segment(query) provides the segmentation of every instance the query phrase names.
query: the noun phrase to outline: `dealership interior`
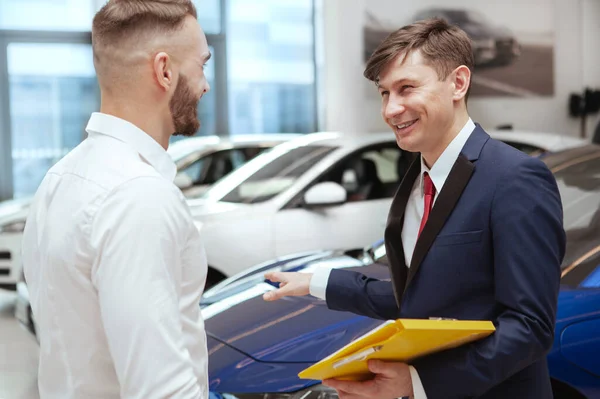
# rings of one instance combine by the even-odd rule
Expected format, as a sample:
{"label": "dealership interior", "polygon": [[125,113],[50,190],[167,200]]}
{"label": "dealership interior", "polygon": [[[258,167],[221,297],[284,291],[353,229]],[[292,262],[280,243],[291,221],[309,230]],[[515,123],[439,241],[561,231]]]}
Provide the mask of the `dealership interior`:
{"label": "dealership interior", "polygon": [[[351,269],[382,280],[391,279],[384,237],[392,200],[415,160],[415,154],[400,148],[393,130],[382,116],[382,98],[377,86],[363,76],[368,57],[391,32],[415,21],[438,17],[464,30],[471,40],[474,65],[467,107],[470,118],[492,137],[545,164],[555,177],[561,200],[566,241],[551,346],[542,359],[548,368],[555,399],[600,398],[600,50],[600,0],[527,0],[513,4],[502,1],[453,0],[193,0],[211,55],[203,71],[211,88],[198,102],[197,115],[201,123],[193,137],[171,136],[167,152],[175,165],[174,182],[201,233],[206,259],[206,283],[199,307],[207,334],[209,399],[334,399],[342,396],[319,380],[299,378],[298,374],[382,324],[381,320],[328,309],[316,295],[269,303],[261,298],[278,285],[265,279],[265,273],[280,271],[315,273],[324,268]],[[92,19],[108,0],[0,0],[0,399],[39,399],[40,337],[23,268],[22,240],[32,200],[47,172],[88,137],[86,129],[91,114],[100,111],[101,95],[92,52]],[[475,244],[463,238],[461,242],[466,250]]]}

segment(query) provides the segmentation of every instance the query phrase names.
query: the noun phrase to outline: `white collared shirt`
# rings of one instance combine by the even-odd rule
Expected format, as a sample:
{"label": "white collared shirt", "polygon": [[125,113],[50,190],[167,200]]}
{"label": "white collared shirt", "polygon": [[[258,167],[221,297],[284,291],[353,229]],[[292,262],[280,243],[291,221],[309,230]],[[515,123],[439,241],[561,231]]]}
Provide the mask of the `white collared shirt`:
{"label": "white collared shirt", "polygon": [[[442,189],[451,170],[465,144],[475,128],[474,122],[469,118],[466,124],[446,148],[430,170],[421,156],[421,169],[420,176],[415,182],[405,210],[404,221],[402,233],[402,241],[406,265],[409,266],[413,255],[424,210],[423,173],[428,172],[435,188],[434,205],[439,193]],[[331,270],[327,268],[317,268],[311,279],[310,286],[310,294],[325,301],[327,284]],[[413,383],[414,399],[426,399],[426,395],[418,374],[414,367],[410,366],[411,377]]]}
{"label": "white collared shirt", "polygon": [[434,205],[459,155],[466,142],[475,128],[474,122],[470,119],[446,148],[432,167],[428,169],[421,155],[421,170],[419,178],[416,180],[406,206],[402,234],[402,240],[406,265],[410,266],[411,261],[418,236],[418,233],[424,211],[423,175],[426,171],[429,175],[435,188]]}
{"label": "white collared shirt", "polygon": [[41,398],[64,399],[87,398],[109,399],[208,398],[208,382],[206,337],[199,304],[207,273],[206,257],[198,229],[194,223],[181,191],[172,183],[177,169],[167,152],[150,136],[129,122],[106,114],[93,113],[87,127],[88,138],[51,168],[38,189],[27,220],[22,243],[24,270],[40,342],[39,389]]}

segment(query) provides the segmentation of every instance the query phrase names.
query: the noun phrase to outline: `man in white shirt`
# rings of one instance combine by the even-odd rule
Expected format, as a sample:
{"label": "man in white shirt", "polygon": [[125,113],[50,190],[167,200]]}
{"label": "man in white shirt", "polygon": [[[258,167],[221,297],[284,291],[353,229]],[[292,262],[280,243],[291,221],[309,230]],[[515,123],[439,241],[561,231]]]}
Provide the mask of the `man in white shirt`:
{"label": "man in white shirt", "polygon": [[411,364],[371,361],[369,366],[375,377],[364,382],[329,380],[323,383],[338,390],[341,399],[413,397],[417,399],[481,398],[500,399],[513,397],[534,398],[552,398],[552,393],[545,356],[552,346],[562,259],[565,247],[561,200],[553,175],[542,162],[493,139],[469,118],[466,105],[473,61],[470,39],[462,30],[441,20],[431,19],[408,25],[390,34],[374,52],[367,64],[365,76],[376,83],[382,99],[382,116],[395,134],[399,148],[421,154],[408,170],[393,200],[384,237],[392,281],[380,281],[352,271],[322,269],[313,274],[293,273],[269,273],[265,278],[281,283],[280,288],[265,294],[265,300],[275,300],[285,296],[312,295],[326,300],[328,308],[382,319],[442,317],[469,320],[492,320],[497,328],[494,334],[477,342],[416,359]]}
{"label": "man in white shirt", "polygon": [[206,259],[198,228],[193,221],[183,195],[173,183],[176,167],[166,151],[172,134],[193,135],[199,127],[196,104],[209,89],[203,70],[210,55],[205,36],[198,23],[195,7],[190,0],[111,0],[95,15],[92,31],[94,62],[102,95],[101,112],[92,114],[86,129],[89,137],[49,170],[37,192],[26,225],[23,242],[24,269],[40,342],[39,391],[42,399],[117,398],[153,399],[166,398],[192,399],[208,397],[207,353],[205,332],[199,305],[207,274]]}

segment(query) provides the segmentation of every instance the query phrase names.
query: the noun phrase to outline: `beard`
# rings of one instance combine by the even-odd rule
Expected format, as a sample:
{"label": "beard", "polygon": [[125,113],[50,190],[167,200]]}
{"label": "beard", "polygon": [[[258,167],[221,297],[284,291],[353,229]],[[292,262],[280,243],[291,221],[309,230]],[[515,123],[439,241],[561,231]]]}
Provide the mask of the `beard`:
{"label": "beard", "polygon": [[172,115],[173,124],[175,129],[174,136],[184,136],[189,137],[195,135],[199,129],[201,124],[199,119],[197,110],[200,97],[195,96],[191,88],[187,79],[184,75],[180,75],[174,94],[169,103],[169,107]]}

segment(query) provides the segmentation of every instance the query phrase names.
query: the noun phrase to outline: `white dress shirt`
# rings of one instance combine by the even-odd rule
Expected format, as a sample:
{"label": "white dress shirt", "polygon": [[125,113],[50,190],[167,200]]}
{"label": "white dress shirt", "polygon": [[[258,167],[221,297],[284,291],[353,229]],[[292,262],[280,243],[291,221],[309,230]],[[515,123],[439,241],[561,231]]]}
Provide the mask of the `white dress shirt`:
{"label": "white dress shirt", "polygon": [[197,230],[181,191],[172,183],[177,169],[167,152],[146,133],[127,121],[101,113],[93,113],[87,126],[88,138],[50,169],[37,191],[26,225],[23,241],[24,269],[40,341],[39,390],[42,399],[116,398],[147,399],[172,398],[184,399],[208,398],[208,382],[206,337],[199,304],[207,273],[206,256]]}
{"label": "white dress shirt", "polygon": [[[428,172],[435,188],[434,205],[439,193],[442,189],[448,176],[462,149],[475,128],[474,122],[469,117],[469,120],[440,156],[430,170],[421,156],[421,168],[420,177],[416,180],[406,206],[402,234],[402,241],[406,265],[410,265],[415,247],[424,210],[423,173]],[[310,294],[325,301],[327,284],[331,270],[327,268],[318,268],[312,276],[310,284]],[[412,380],[415,399],[426,399],[426,395],[418,374],[414,367],[410,366],[410,371]]]}

